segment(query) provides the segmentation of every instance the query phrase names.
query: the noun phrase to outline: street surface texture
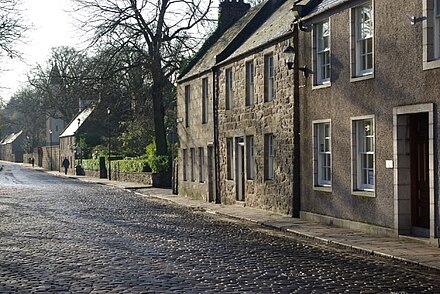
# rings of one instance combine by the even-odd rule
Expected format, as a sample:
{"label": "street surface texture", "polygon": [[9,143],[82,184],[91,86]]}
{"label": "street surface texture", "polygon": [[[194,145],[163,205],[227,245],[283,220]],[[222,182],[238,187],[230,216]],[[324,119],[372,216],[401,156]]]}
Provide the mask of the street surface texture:
{"label": "street surface texture", "polygon": [[40,172],[22,168],[17,165],[5,165],[0,174],[0,293],[56,293],[217,293],[234,292],[257,293],[440,293],[439,273],[419,267],[387,259],[383,259],[317,244],[307,240],[264,229],[255,225],[226,219],[141,196],[132,192],[61,177],[56,177]]}

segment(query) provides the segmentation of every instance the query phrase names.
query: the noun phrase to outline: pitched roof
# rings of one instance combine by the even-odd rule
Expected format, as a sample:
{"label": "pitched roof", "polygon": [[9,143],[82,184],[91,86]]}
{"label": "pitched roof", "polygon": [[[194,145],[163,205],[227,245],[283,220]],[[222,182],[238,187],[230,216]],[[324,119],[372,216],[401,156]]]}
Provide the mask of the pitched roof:
{"label": "pitched roof", "polygon": [[[84,122],[85,122],[95,109],[95,105],[90,105],[80,112],[68,125],[60,135],[59,138],[63,137],[74,136],[75,134]],[[79,124],[78,122],[79,119]]]}
{"label": "pitched roof", "polygon": [[273,13],[260,27],[256,29],[254,33],[232,54],[225,60],[230,60],[266,44],[290,33],[293,14],[292,13],[292,4],[290,1],[286,1],[275,11]]}
{"label": "pitched roof", "polygon": [[[181,79],[187,78],[201,73],[210,70],[217,63],[216,56],[221,53],[249,22],[257,13],[264,5],[262,4],[271,0],[266,0],[266,1],[252,8],[241,18],[233,25],[222,34],[217,40],[210,38],[208,38],[207,42],[211,42],[214,44],[204,44],[209,47],[204,54],[196,54],[195,58],[199,58],[193,66],[190,65],[184,73],[180,78]],[[214,32],[214,34],[218,33],[220,32]]]}
{"label": "pitched roof", "polygon": [[0,145],[4,145],[12,143],[24,132],[22,130],[17,133],[14,133],[10,134],[3,139],[0,143]]}

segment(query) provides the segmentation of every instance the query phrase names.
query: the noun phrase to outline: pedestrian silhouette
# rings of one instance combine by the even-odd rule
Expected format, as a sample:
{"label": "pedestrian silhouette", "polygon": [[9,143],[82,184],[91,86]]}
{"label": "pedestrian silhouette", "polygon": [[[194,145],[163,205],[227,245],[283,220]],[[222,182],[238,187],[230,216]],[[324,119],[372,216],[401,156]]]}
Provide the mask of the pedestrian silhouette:
{"label": "pedestrian silhouette", "polygon": [[35,160],[33,157],[31,160],[32,167],[34,167]]}
{"label": "pedestrian silhouette", "polygon": [[63,168],[64,166],[64,171],[67,176],[68,167],[69,169],[70,164],[69,159],[68,161],[67,157],[65,157],[62,163]]}

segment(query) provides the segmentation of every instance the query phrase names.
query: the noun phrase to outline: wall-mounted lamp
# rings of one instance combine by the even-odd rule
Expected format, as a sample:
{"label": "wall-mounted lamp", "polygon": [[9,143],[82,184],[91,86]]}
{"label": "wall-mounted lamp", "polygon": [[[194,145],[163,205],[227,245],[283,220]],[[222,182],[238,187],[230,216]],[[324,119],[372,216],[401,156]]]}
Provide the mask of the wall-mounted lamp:
{"label": "wall-mounted lamp", "polygon": [[[290,45],[290,43],[284,48],[283,52],[285,55],[285,61],[288,68],[290,70],[294,68],[295,56],[295,51],[294,47]],[[304,67],[298,67],[298,70],[303,72],[303,76],[307,78],[309,74],[309,71],[306,66],[302,66]]]}
{"label": "wall-mounted lamp", "polygon": [[417,17],[415,16],[407,15],[407,17],[410,21],[411,25],[414,25],[419,22],[426,20],[428,18],[425,16]]}
{"label": "wall-mounted lamp", "polygon": [[300,30],[304,32],[309,32],[311,30],[311,26],[310,25],[306,25],[303,21],[300,21],[298,24],[299,31]]}
{"label": "wall-mounted lamp", "polygon": [[295,58],[295,49],[289,44],[284,48],[283,52],[285,55],[285,61],[288,68],[289,69],[293,69]]}

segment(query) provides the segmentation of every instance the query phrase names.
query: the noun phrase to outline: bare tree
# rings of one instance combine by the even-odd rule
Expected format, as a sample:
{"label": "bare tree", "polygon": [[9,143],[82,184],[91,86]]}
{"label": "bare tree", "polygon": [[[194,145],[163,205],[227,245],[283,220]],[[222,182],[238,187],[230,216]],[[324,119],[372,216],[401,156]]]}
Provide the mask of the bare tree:
{"label": "bare tree", "polygon": [[53,117],[61,118],[66,122],[70,121],[78,111],[79,99],[87,100],[97,98],[92,92],[94,81],[90,70],[91,64],[90,59],[84,54],[70,47],[57,47],[52,49],[51,54],[47,61],[44,65],[37,64],[28,75],[28,80],[31,85],[40,92],[41,96],[39,97],[45,113]]}
{"label": "bare tree", "polygon": [[0,0],[0,55],[6,55],[12,58],[14,57],[18,57],[19,53],[16,49],[17,42],[23,39],[24,34],[28,29],[22,16],[19,6],[22,2],[19,0]]}
{"label": "bare tree", "polygon": [[28,136],[34,145],[42,144],[44,140],[44,136],[45,114],[42,110],[41,102],[39,98],[41,94],[38,90],[28,86],[29,87],[23,88],[14,94],[2,110],[3,114],[1,122],[4,128],[7,133],[14,132],[21,130]]}
{"label": "bare tree", "polygon": [[84,17],[78,17],[83,25],[94,36],[90,39],[92,45],[111,43],[118,39],[122,47],[128,45],[139,48],[139,52],[144,52],[148,61],[146,65],[152,75],[151,93],[154,117],[155,138],[158,155],[167,155],[166,131],[164,120],[165,113],[163,103],[166,88],[179,67],[181,58],[188,56],[197,47],[202,37],[201,33],[204,22],[208,21],[208,17],[212,4],[212,0],[158,0],[154,1],[144,0],[72,0],[76,5],[76,14],[80,13]]}

